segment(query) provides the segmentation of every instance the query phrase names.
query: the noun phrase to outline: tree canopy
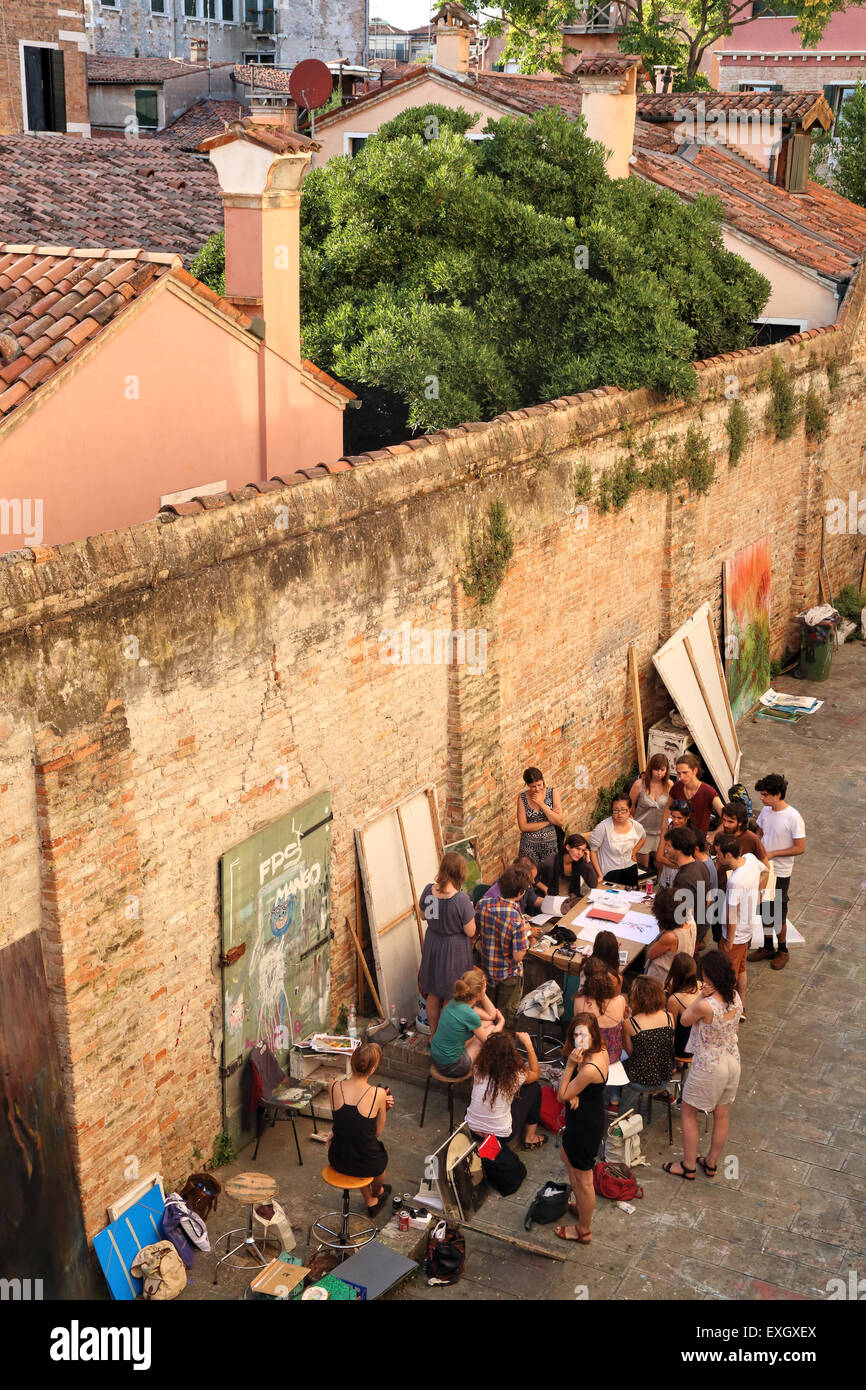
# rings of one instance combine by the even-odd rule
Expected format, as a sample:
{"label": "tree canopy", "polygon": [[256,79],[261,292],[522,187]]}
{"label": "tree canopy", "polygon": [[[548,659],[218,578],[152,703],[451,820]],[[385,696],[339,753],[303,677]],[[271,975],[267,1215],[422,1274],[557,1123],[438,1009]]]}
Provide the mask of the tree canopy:
{"label": "tree canopy", "polygon": [[587,138],[583,120],[571,121],[556,109],[487,123],[485,140],[470,142],[464,135],[477,119],[473,113],[431,105],[403,113],[368,140],[357,156],[335,158],[306,177],[301,206],[302,329],[305,355],[353,387],[365,406],[346,420],[354,448],[385,444],[408,433],[455,425],[606,384],[651,388],[688,398],[697,389],[692,360],[745,346],[770,290],[768,282],[722,243],[722,206],[713,198],[690,205],[638,178],[613,181],[605,174],[603,148]]}
{"label": "tree canopy", "polygon": [[845,197],[862,206],[866,206],[866,83],[858,81],[853,92],[844,103],[834,126],[830,154],[830,185]]}
{"label": "tree canopy", "polygon": [[[464,0],[466,10],[484,20],[485,33],[508,35],[505,56],[518,62],[522,71],[529,73],[545,70],[562,71],[562,26],[580,23],[580,16],[593,6],[585,0],[500,0],[498,18],[489,17],[489,0]],[[692,84],[705,51],[720,38],[728,35],[752,18],[753,0],[674,0],[662,6],[658,0],[619,0],[629,24],[634,26],[632,37],[650,34],[655,27],[684,46],[686,82]],[[778,12],[796,17],[795,30],[803,48],[816,48],[832,15],[852,7],[858,0],[780,0]],[[631,50],[651,59],[652,49],[639,46]],[[669,63],[670,57],[659,57],[653,61]]]}

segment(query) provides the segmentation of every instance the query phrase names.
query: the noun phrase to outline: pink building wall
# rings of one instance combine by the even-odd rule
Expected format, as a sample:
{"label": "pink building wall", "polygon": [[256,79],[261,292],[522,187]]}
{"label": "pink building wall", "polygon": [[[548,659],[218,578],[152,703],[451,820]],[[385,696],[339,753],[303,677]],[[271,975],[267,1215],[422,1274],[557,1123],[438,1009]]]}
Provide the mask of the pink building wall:
{"label": "pink building wall", "polygon": [[[94,352],[54,391],[49,384],[39,392],[40,404],[0,439],[0,498],[42,500],[42,543],[52,545],[149,520],[159,511],[161,496],[223,482],[230,490],[342,454],[342,411],[302,381],[299,373],[258,342],[190,305],[168,288],[126,319],[124,327]],[[0,553],[35,543],[36,536],[0,533]],[[264,395],[260,372],[268,377],[267,454],[260,424]]]}
{"label": "pink building wall", "polygon": [[[801,39],[795,31],[796,17],[775,16],[762,16],[737,27],[724,41],[724,51],[794,52],[801,49]],[[807,52],[852,52],[866,45],[866,5],[849,8],[846,12],[832,15],[824,31],[823,37],[816,49],[808,49]]]}

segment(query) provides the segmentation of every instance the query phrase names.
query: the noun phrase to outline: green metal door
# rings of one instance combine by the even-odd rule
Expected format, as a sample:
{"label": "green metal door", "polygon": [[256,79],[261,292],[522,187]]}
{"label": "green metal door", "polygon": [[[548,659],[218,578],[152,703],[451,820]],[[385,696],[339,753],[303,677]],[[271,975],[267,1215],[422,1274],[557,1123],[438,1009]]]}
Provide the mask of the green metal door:
{"label": "green metal door", "polygon": [[287,1071],[290,1044],[328,1027],[330,1012],[330,793],[322,792],[220,858],[222,956],[223,962],[223,1089],[224,1126],[236,1145],[249,1142],[251,1117],[243,1112],[243,1067],[250,1050],[260,1042],[267,1043]]}

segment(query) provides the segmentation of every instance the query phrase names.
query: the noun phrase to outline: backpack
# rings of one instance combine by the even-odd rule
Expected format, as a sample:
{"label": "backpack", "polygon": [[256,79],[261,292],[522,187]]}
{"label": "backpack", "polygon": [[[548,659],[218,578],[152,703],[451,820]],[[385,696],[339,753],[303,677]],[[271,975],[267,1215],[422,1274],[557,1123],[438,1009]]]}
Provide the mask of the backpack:
{"label": "backpack", "polygon": [[465,1239],[459,1227],[443,1220],[436,1225],[428,1237],[425,1268],[428,1278],[442,1284],[455,1284],[463,1273],[465,1268]]}
{"label": "backpack", "polygon": [[216,1209],[218,1197],[222,1189],[218,1181],[210,1173],[193,1173],[189,1177],[180,1194],[181,1198],[202,1220],[206,1220],[212,1208]]}
{"label": "backpack", "polygon": [[186,1286],[187,1280],[186,1271],[178,1252],[168,1240],[141,1248],[130,1265],[130,1275],[143,1280],[142,1296],[146,1301],[168,1301],[178,1296]]}
{"label": "backpack", "polygon": [[593,1171],[593,1182],[595,1193],[614,1201],[630,1200],[644,1197],[643,1188],[637,1184],[630,1170],[622,1164],[610,1164],[606,1162],[596,1162]]}
{"label": "backpack", "polygon": [[554,1134],[558,1134],[565,1124],[565,1106],[558,1101],[556,1088],[546,1084],[542,1089],[540,1123],[548,1130]]}
{"label": "backpack", "polygon": [[179,1226],[188,1243],[204,1253],[210,1253],[211,1249],[205,1221],[198,1213],[193,1211],[177,1192],[172,1192],[165,1198],[164,1229],[167,1215],[171,1230],[175,1231]]}
{"label": "backpack", "polygon": [[647,1161],[641,1153],[640,1134],[644,1127],[642,1116],[630,1110],[613,1118],[608,1128],[604,1146],[604,1157],[607,1162],[620,1164],[628,1167],[646,1165]]}
{"label": "backpack", "polygon": [[527,1174],[527,1170],[522,1161],[506,1142],[502,1144],[498,1153],[494,1159],[482,1158],[481,1162],[484,1174],[491,1187],[502,1196],[509,1196],[518,1190]]}
{"label": "backpack", "polygon": [[568,1209],[569,1196],[571,1191],[570,1184],[548,1181],[537,1192],[525,1215],[524,1222],[524,1229],[530,1231],[533,1220],[540,1224],[548,1224],[565,1216]]}
{"label": "backpack", "polygon": [[738,800],[743,802],[747,808],[748,818],[752,819],[752,800],[745,786],[741,782],[729,787],[728,796],[730,802]]}

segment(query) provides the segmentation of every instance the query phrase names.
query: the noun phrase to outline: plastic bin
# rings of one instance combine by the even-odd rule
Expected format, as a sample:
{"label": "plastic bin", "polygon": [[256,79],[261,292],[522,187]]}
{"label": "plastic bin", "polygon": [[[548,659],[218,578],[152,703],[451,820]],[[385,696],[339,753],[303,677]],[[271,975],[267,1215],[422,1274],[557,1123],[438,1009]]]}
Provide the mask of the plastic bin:
{"label": "plastic bin", "polygon": [[824,681],[829,677],[835,644],[835,621],[829,621],[812,626],[804,621],[801,639],[800,668],[797,674],[802,678],[817,681]]}

